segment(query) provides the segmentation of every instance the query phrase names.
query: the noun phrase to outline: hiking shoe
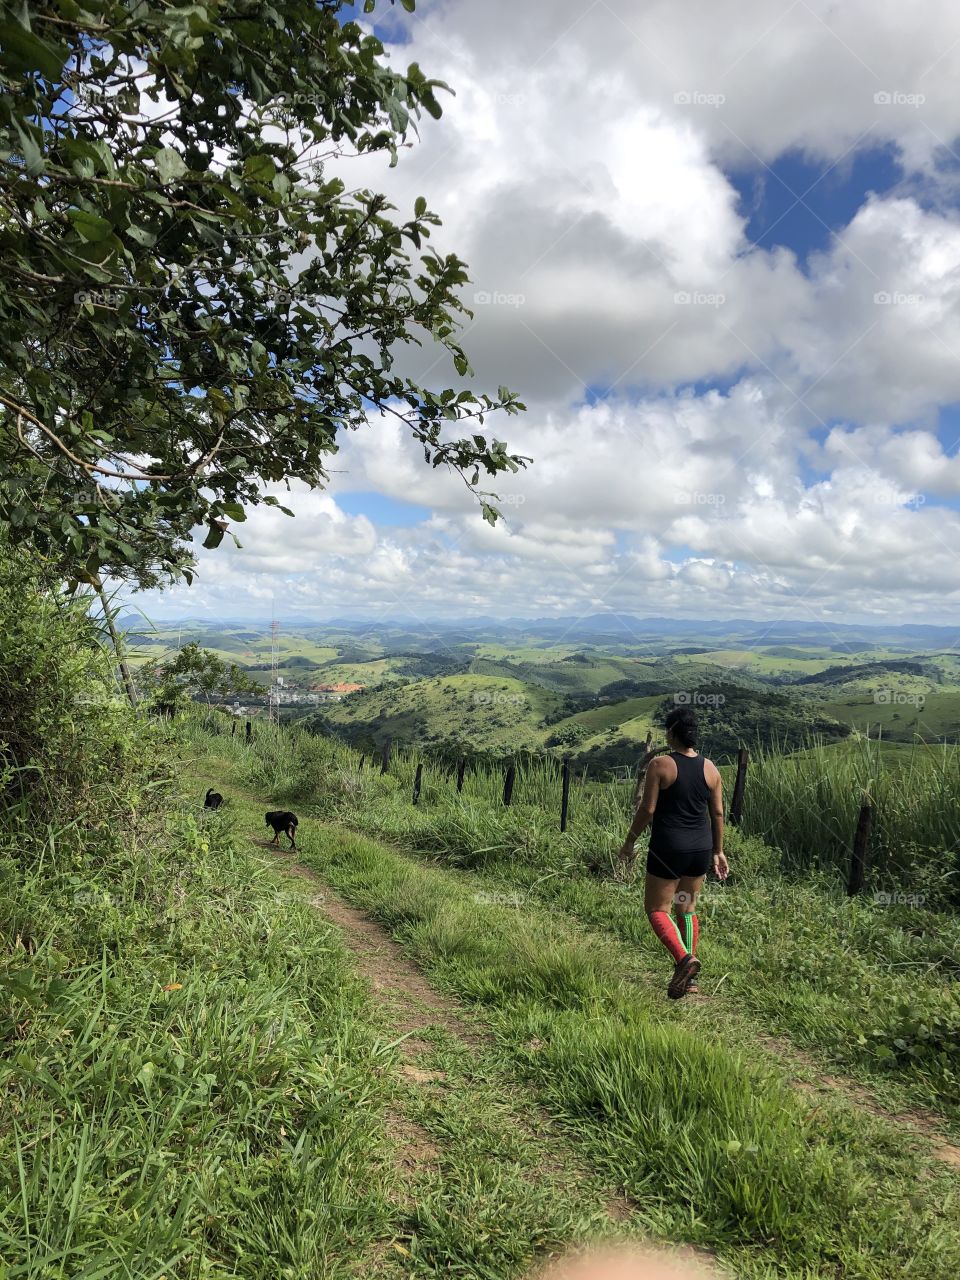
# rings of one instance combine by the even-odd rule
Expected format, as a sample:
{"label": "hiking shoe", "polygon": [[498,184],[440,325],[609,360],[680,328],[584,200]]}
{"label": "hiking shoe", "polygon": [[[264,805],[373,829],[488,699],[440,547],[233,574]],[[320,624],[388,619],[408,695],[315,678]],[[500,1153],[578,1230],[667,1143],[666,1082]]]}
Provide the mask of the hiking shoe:
{"label": "hiking shoe", "polygon": [[686,994],[699,994],[699,989],[696,977],[688,979],[686,990]]}
{"label": "hiking shoe", "polygon": [[701,965],[698,958],[689,954],[676,963],[674,972],[667,989],[668,998],[676,1000],[682,998],[688,993],[690,980],[695,980],[699,972]]}

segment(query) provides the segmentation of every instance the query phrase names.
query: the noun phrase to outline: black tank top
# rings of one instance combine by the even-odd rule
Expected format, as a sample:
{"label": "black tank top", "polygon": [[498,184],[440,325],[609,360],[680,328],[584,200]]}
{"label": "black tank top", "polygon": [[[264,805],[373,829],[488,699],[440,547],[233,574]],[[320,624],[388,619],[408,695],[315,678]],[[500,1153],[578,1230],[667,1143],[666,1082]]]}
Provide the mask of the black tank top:
{"label": "black tank top", "polygon": [[659,789],[656,808],[651,824],[650,849],[660,854],[697,852],[712,847],[712,826],[709,813],[710,790],[706,782],[703,755],[689,756],[671,751],[670,755],[676,764],[677,778],[669,787]]}

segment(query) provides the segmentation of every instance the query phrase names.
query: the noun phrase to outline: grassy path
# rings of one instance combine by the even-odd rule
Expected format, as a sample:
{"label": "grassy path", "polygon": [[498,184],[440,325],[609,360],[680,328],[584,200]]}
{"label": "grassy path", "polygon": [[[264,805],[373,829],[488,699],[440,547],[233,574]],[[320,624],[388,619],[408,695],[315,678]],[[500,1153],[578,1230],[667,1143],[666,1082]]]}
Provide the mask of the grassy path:
{"label": "grassy path", "polygon": [[[740,1053],[679,1011],[665,1018],[662,994],[624,971],[624,944],[534,900],[512,909],[481,889],[476,878],[438,869],[340,827],[301,822],[301,859],[353,905],[381,924],[436,987],[475,1008],[493,1039],[495,1071],[535,1093],[579,1156],[608,1185],[621,1186],[635,1207],[633,1222],[651,1236],[711,1250],[742,1277],[940,1277],[960,1268],[960,1222],[956,1177],[887,1121],[830,1097],[814,1105],[749,1051]],[[402,1242],[414,1270],[463,1254],[464,1242],[444,1256],[430,1210]],[[435,1196],[460,1223],[465,1188],[476,1183],[476,1169],[453,1165],[440,1180]],[[444,1071],[443,1026],[414,1037],[438,1051],[407,1065],[421,1072]],[[487,1172],[499,1189],[489,1203],[499,1232],[512,1219],[503,1207],[503,1164],[496,1158]],[[442,1153],[442,1125],[429,1105],[407,1113]],[[578,1235],[585,1223],[552,1220],[544,1238]],[[263,808],[238,797],[236,820],[256,825]],[[414,1174],[429,1180],[432,1156]],[[529,1217],[519,1236],[537,1234]],[[514,1186],[514,1202],[532,1206]],[[222,781],[227,765],[217,763],[216,778]],[[476,1269],[465,1274],[510,1274]]]}
{"label": "grassy path", "polygon": [[496,1278],[512,1275],[536,1253],[555,1252],[562,1243],[605,1238],[629,1238],[631,1209],[626,1197],[603,1185],[532,1095],[503,1072],[491,1037],[458,1001],[435,990],[382,928],[343,899],[307,867],[271,850],[283,872],[303,882],[310,904],[333,924],[372,996],[382,1037],[389,1037],[392,1091],[384,1122],[398,1185],[393,1236],[372,1249],[364,1269],[377,1276],[393,1271],[405,1275],[464,1274]]}
{"label": "grassy path", "polygon": [[[909,1086],[898,1080],[873,1079],[870,1083],[838,1072],[828,1056],[799,1046],[784,1035],[772,1035],[727,980],[730,975],[723,963],[730,958],[731,945],[708,929],[705,945],[710,963],[700,976],[700,994],[679,1006],[662,1005],[661,1017],[680,1020],[708,1035],[721,1035],[728,1044],[751,1043],[755,1052],[766,1059],[798,1087],[820,1094],[841,1095],[851,1103],[902,1127],[908,1140],[919,1140],[930,1155],[960,1170],[960,1119],[954,1107],[945,1114],[914,1105]],[[653,941],[645,915],[640,885],[544,878],[518,867],[509,875],[446,868],[474,893],[486,894],[492,901],[515,902],[518,909],[535,902],[554,917],[568,920],[584,935],[603,947],[618,941],[621,973],[660,997],[670,973],[670,963]],[[426,855],[412,855],[433,866]],[[401,856],[411,856],[391,846]]]}

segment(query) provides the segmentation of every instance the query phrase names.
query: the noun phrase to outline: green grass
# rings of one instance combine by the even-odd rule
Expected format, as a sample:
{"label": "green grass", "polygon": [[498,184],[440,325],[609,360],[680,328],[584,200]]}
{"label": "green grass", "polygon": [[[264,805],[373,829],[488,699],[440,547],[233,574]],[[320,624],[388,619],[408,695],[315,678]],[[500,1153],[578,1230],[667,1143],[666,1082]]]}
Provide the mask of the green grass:
{"label": "green grass", "polygon": [[[923,1104],[960,1127],[957,1065],[953,1048],[960,1034],[960,1003],[955,980],[960,971],[960,947],[942,898],[931,896],[925,906],[896,900],[897,889],[873,887],[853,901],[847,898],[841,876],[829,866],[795,875],[781,874],[779,853],[756,837],[731,828],[726,843],[735,874],[731,885],[708,893],[702,910],[712,973],[724,980],[718,1000],[726,1013],[742,1007],[767,1034],[786,1035],[830,1065],[851,1072],[900,1106]],[[627,824],[629,785],[572,785],[569,831],[558,832],[559,781],[555,770],[534,766],[519,770],[512,809],[502,807],[502,774],[484,769],[470,770],[459,798],[448,775],[427,767],[419,806],[411,805],[414,758],[400,753],[386,778],[375,768],[358,772],[358,755],[338,743],[291,732],[275,737],[259,735],[250,750],[225,737],[214,740],[244,784],[297,805],[305,812],[379,834],[400,848],[482,874],[484,886],[518,890],[619,939],[655,969],[663,963],[637,894],[585,874],[588,860],[611,868]],[[742,1037],[743,1027],[733,1022],[730,1035]]]}
{"label": "green grass", "polygon": [[544,735],[541,726],[544,716],[559,705],[559,696],[548,690],[516,679],[484,675],[461,675],[419,680],[412,684],[356,696],[324,709],[324,718],[338,728],[406,741],[437,742],[450,736],[448,726],[455,725],[462,740],[478,748],[507,750],[541,746]]}
{"label": "green grass", "polygon": [[518,1078],[531,1083],[595,1169],[624,1186],[636,1205],[637,1219],[653,1237],[710,1248],[741,1277],[845,1276],[876,1280],[908,1273],[920,1280],[947,1275],[960,1264],[956,1191],[946,1170],[920,1158],[915,1145],[881,1121],[828,1102],[815,1107],[761,1064],[694,1023],[683,1006],[667,1006],[661,993],[630,979],[617,941],[585,932],[580,924],[529,898],[518,908],[501,905],[468,874],[419,863],[361,834],[301,821],[301,858],[390,930],[439,986],[471,1003],[495,1032],[499,1053]]}
{"label": "green grass", "polygon": [[216,818],[202,826],[188,814],[177,814],[165,830],[148,830],[123,854],[98,865],[97,855],[59,867],[54,843],[33,865],[5,857],[0,902],[2,933],[22,941],[4,956],[4,973],[21,991],[5,1015],[5,1049],[0,1066],[5,1118],[0,1134],[0,1254],[3,1278],[229,1275],[273,1280],[282,1275],[336,1276],[389,1228],[388,1186],[383,1175],[379,1044],[363,1016],[363,994],[331,932],[298,892],[249,856]]}
{"label": "green grass", "polygon": [[911,743],[916,735],[927,741],[945,737],[955,740],[960,734],[960,690],[931,691],[928,681],[913,680],[914,688],[909,687],[909,678],[899,677],[895,687],[882,693],[890,693],[890,700],[878,703],[872,691],[839,699],[832,699],[822,704],[825,713],[853,726],[874,738],[880,734],[892,736]]}

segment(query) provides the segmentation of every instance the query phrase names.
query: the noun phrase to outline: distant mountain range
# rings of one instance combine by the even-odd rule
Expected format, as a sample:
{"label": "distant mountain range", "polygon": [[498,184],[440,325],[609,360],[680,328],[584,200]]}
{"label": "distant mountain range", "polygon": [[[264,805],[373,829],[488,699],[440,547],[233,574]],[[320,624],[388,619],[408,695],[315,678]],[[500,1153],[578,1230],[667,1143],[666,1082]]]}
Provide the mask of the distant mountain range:
{"label": "distant mountain range", "polygon": [[[914,623],[898,624],[826,623],[806,620],[704,619],[645,617],[609,612],[580,616],[499,619],[486,617],[424,622],[404,619],[368,619],[341,617],[322,622],[298,614],[279,618],[282,630],[411,636],[422,639],[438,636],[476,640],[609,642],[642,645],[646,642],[722,640],[739,647],[780,644],[855,647],[863,645],[886,645],[908,649],[952,649],[960,644],[960,627]],[[166,632],[179,628],[185,633],[238,627],[248,631],[260,628],[269,632],[270,619],[186,618],[174,621],[158,621],[156,626]],[[141,631],[147,630],[142,615],[128,611],[119,618],[122,629]]]}

